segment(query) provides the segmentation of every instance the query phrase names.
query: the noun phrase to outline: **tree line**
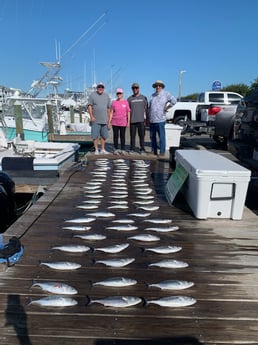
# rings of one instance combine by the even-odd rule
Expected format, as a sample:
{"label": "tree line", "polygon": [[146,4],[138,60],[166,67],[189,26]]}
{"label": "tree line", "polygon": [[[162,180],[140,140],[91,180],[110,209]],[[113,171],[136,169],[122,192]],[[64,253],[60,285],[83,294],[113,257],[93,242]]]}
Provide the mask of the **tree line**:
{"label": "tree line", "polygon": [[[243,83],[229,85],[222,88],[221,91],[225,91],[234,92],[238,93],[244,97],[250,94],[256,89],[258,89],[258,78],[256,78],[249,86]],[[199,93],[195,93],[191,94],[181,97],[181,101],[187,100],[187,101],[191,100],[196,101],[198,97]]]}

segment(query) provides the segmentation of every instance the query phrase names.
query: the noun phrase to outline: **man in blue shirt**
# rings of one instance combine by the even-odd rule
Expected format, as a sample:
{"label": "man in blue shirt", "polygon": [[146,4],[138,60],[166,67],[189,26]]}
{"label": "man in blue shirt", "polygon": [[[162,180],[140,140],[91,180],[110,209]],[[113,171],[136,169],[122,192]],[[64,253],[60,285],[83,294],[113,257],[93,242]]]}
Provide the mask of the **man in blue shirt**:
{"label": "man in blue shirt", "polygon": [[149,102],[148,117],[149,115],[151,141],[153,152],[156,156],[158,154],[157,149],[158,151],[157,134],[159,138],[160,152],[161,157],[165,155],[166,143],[165,125],[166,123],[166,111],[172,106],[176,103],[176,98],[168,92],[164,90],[165,84],[160,80],[158,80],[151,86],[157,90],[152,94]]}

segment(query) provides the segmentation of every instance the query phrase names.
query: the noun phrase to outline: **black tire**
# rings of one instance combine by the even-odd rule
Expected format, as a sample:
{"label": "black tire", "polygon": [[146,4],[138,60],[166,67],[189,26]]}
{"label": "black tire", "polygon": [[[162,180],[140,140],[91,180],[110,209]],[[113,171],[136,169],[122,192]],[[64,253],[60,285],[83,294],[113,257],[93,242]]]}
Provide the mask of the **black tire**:
{"label": "black tire", "polygon": [[227,137],[222,136],[218,136],[214,135],[213,138],[214,141],[218,144],[223,145],[221,146],[226,146],[227,144],[227,139],[228,141]]}
{"label": "black tire", "polygon": [[174,120],[174,124],[181,126],[183,128],[181,132],[181,134],[183,134],[187,133],[188,126],[186,120],[187,122],[187,118],[186,114],[185,116],[183,115],[179,115],[181,116],[177,116]]}

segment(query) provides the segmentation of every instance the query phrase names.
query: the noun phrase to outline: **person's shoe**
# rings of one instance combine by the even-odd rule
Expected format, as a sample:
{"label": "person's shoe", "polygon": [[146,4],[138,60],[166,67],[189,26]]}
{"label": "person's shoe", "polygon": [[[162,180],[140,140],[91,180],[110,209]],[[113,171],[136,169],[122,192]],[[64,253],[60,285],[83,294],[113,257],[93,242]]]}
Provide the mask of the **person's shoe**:
{"label": "person's shoe", "polygon": [[130,150],[129,153],[130,154],[135,154],[135,151],[134,150]]}
{"label": "person's shoe", "polygon": [[113,153],[115,154],[113,155],[119,155],[120,153],[121,152],[117,149],[115,149]]}
{"label": "person's shoe", "polygon": [[99,155],[99,150],[95,150],[94,154],[97,155]]}
{"label": "person's shoe", "polygon": [[108,154],[108,152],[104,149],[99,152],[102,154]]}
{"label": "person's shoe", "polygon": [[120,153],[123,155],[127,155],[127,152],[125,150],[121,150]]}
{"label": "person's shoe", "polygon": [[144,149],[140,149],[140,154],[142,155],[146,154],[146,150]]}
{"label": "person's shoe", "polygon": [[165,154],[164,153],[160,153],[159,156],[159,157],[164,158],[165,156]]}

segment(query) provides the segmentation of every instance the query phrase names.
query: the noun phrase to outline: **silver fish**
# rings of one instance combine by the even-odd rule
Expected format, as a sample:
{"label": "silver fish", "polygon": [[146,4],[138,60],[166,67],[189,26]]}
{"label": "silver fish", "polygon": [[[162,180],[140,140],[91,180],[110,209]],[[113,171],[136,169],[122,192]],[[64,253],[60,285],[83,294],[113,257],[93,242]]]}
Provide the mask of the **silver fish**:
{"label": "silver fish", "polygon": [[133,231],[139,229],[137,228],[139,227],[135,226],[129,224],[125,224],[127,225],[117,225],[106,227],[106,229],[110,230],[125,231]]}
{"label": "silver fish", "polygon": [[88,181],[87,184],[87,186],[101,186],[103,183],[102,182],[94,181]]}
{"label": "silver fish", "polygon": [[127,198],[128,196],[128,194],[114,194],[110,195],[111,198],[115,198],[120,199]]}
{"label": "silver fish", "polygon": [[62,261],[58,261],[56,262],[41,262],[40,265],[44,265],[49,267],[50,268],[60,270],[74,270],[79,268],[82,266],[79,264],[74,262]]}
{"label": "silver fish", "polygon": [[124,195],[128,195],[128,194],[127,190],[114,190],[110,192],[113,196],[115,194]]}
{"label": "silver fish", "polygon": [[101,200],[97,199],[92,199],[88,200],[84,200],[83,203],[90,204],[100,204],[101,202]]}
{"label": "silver fish", "polygon": [[162,297],[158,299],[152,300],[147,300],[146,304],[154,304],[165,307],[183,307],[192,305],[196,303],[197,302],[194,298],[186,296],[173,296],[169,297]]}
{"label": "silver fish", "polygon": [[112,186],[117,187],[121,187],[119,186],[129,188],[127,187],[127,183],[118,183],[114,182],[113,181]]}
{"label": "silver fish", "polygon": [[161,289],[162,290],[181,290],[189,288],[193,286],[194,284],[193,282],[178,280],[167,280],[156,283],[148,284],[148,287],[156,287]]}
{"label": "silver fish", "polygon": [[123,308],[133,306],[138,304],[142,302],[142,299],[138,297],[130,296],[112,296],[108,297],[100,299],[90,300],[89,304],[96,303],[97,303],[101,304],[107,307]]}
{"label": "silver fish", "polygon": [[91,226],[65,226],[67,227],[63,227],[61,228],[67,230],[80,231],[89,231],[91,228]]}
{"label": "silver fish", "polygon": [[110,200],[109,203],[115,204],[128,205],[128,201],[124,200]]}
{"label": "silver fish", "polygon": [[75,237],[85,240],[93,240],[93,241],[106,239],[106,236],[101,234],[91,233],[93,234],[86,234],[76,235],[72,236]]}
{"label": "silver fish", "polygon": [[84,245],[68,244],[70,245],[64,245],[56,246],[52,247],[52,249],[57,250],[68,252],[75,253],[81,253],[86,252],[90,250],[90,248]]}
{"label": "silver fish", "polygon": [[95,251],[100,251],[108,253],[118,253],[122,251],[128,247],[130,245],[127,243],[123,244],[119,244],[105,247],[102,247],[94,248]]}
{"label": "silver fish", "polygon": [[104,218],[109,217],[114,217],[115,215],[114,213],[110,212],[104,212],[100,211],[98,212],[88,213],[87,216],[98,217]]}
{"label": "silver fish", "polygon": [[118,219],[112,220],[113,223],[128,224],[136,222],[135,221],[131,219],[125,219],[127,218],[123,219]]}
{"label": "silver fish", "polygon": [[[112,185],[112,187],[111,188],[115,190],[114,192],[122,191],[128,190],[128,187],[127,186],[123,186],[119,185],[119,186]],[[121,192],[123,193],[125,192]]]}
{"label": "silver fish", "polygon": [[96,190],[85,190],[85,193],[86,195],[91,194],[97,194],[101,192],[103,190],[99,189],[94,189]]}
{"label": "silver fish", "polygon": [[56,294],[69,295],[73,295],[78,293],[78,291],[76,289],[69,285],[62,282],[35,282],[31,287],[31,288],[35,287],[39,287],[44,291],[45,291]]}
{"label": "silver fish", "polygon": [[87,210],[93,209],[97,209],[99,206],[100,205],[92,204],[87,204],[83,205],[79,205],[75,207],[77,208]]}
{"label": "silver fish", "polygon": [[179,246],[160,246],[158,247],[144,248],[145,251],[149,251],[160,254],[168,254],[177,252],[183,249]]}
{"label": "silver fish", "polygon": [[139,184],[135,184],[134,187],[149,187],[149,184],[147,183],[137,183]]}
{"label": "silver fish", "polygon": [[154,199],[154,196],[152,195],[144,195],[138,194],[137,197],[139,199],[146,199],[147,200]]}
{"label": "silver fish", "polygon": [[128,209],[128,206],[127,205],[123,205],[118,204],[110,206],[106,207],[109,209]]}
{"label": "silver fish", "polygon": [[168,227],[149,227],[144,229],[148,231],[164,232],[171,232],[179,230],[179,227],[177,226],[172,226]]}
{"label": "silver fish", "polygon": [[52,296],[43,297],[43,298],[36,300],[31,301],[29,304],[30,305],[36,305],[48,307],[64,307],[77,305],[79,303],[74,299],[69,297],[59,296],[52,295]]}
{"label": "silver fish", "polygon": [[94,217],[95,218],[91,217],[81,217],[83,218],[78,218],[67,220],[64,222],[77,223],[89,223],[94,221],[97,219]]}
{"label": "silver fish", "polygon": [[144,222],[149,222],[155,224],[170,224],[172,221],[172,219],[145,219]]}
{"label": "silver fish", "polygon": [[107,266],[114,267],[122,267],[126,266],[135,261],[135,259],[133,258],[117,258],[119,259],[114,259],[100,260],[96,260],[95,263],[98,264],[98,263],[103,264]]}
{"label": "silver fish", "polygon": [[142,205],[146,205],[154,203],[154,200],[142,200],[138,201],[134,201],[133,203],[135,204]]}
{"label": "silver fish", "polygon": [[190,266],[187,263],[183,261],[176,260],[170,259],[166,259],[168,260],[162,260],[158,262],[150,264],[148,265],[150,266],[166,268],[182,268]]}
{"label": "silver fish", "polygon": [[147,212],[143,213],[137,212],[139,213],[132,213],[128,214],[128,216],[141,217],[147,217],[151,215],[152,214]]}
{"label": "silver fish", "polygon": [[145,205],[147,206],[138,206],[138,208],[146,211],[154,211],[159,209],[159,206],[151,206]]}
{"label": "silver fish", "polygon": [[86,190],[93,190],[94,191],[99,190],[99,185],[92,185],[88,186],[84,186],[83,188]]}
{"label": "silver fish", "polygon": [[95,195],[91,194],[87,194],[86,197],[88,198],[99,199],[104,198],[104,196],[100,194],[93,194]]}
{"label": "silver fish", "polygon": [[158,241],[161,239],[157,236],[156,236],[148,234],[139,234],[137,235],[136,235],[128,237],[128,239],[130,239],[140,241],[150,242],[154,241]]}
{"label": "silver fish", "polygon": [[102,285],[100,286],[117,287],[122,287],[129,286],[137,284],[137,281],[133,279],[122,277],[114,277],[106,279],[105,280],[93,283],[93,286]]}

